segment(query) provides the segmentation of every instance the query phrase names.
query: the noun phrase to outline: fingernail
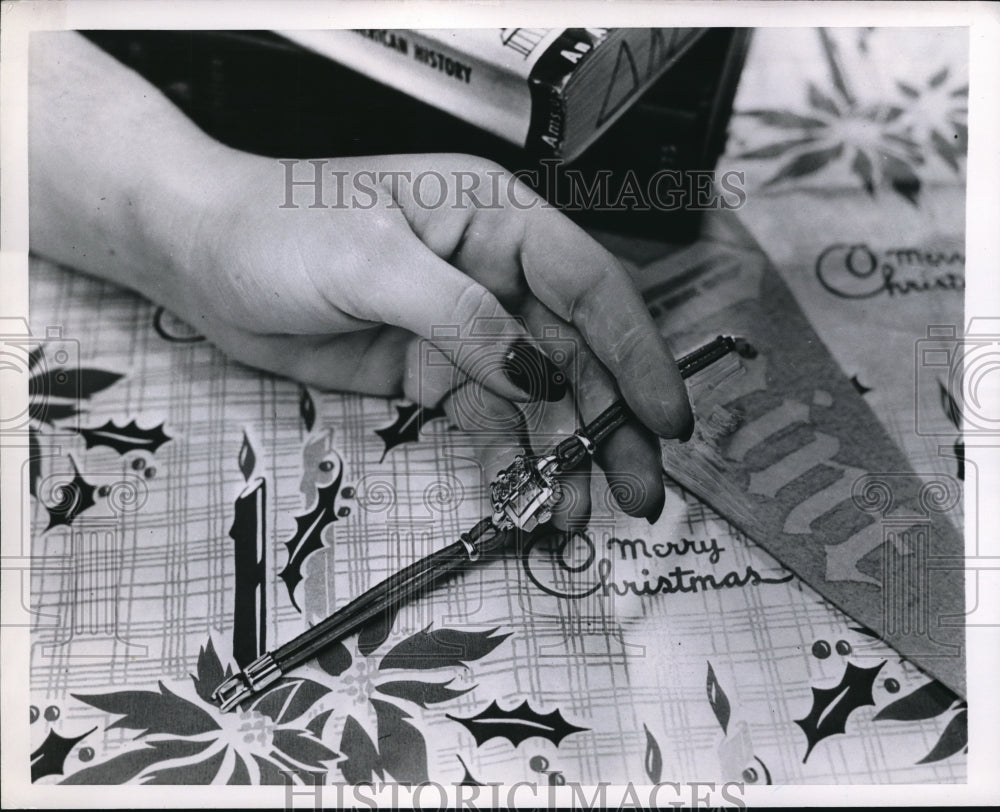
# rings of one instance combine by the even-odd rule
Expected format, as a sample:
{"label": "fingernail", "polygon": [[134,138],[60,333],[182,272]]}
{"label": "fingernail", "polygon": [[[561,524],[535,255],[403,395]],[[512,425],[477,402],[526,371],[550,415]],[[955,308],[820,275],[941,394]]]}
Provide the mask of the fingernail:
{"label": "fingernail", "polygon": [[566,376],[548,357],[525,339],[517,339],[509,347],[503,359],[503,371],[509,382],[528,394],[535,400],[542,400],[550,402],[561,400],[567,389]]}
{"label": "fingernail", "polygon": [[662,514],[665,504],[665,500],[661,500],[645,518],[650,525],[654,525],[658,520]]}
{"label": "fingernail", "polygon": [[680,442],[687,442],[692,438],[694,431],[694,424],[693,413],[691,417],[687,422],[682,432],[678,438]]}
{"label": "fingernail", "polygon": [[694,434],[694,416],[690,408],[684,410],[683,415],[678,415],[678,409],[668,406],[664,401],[662,410],[663,424],[661,431],[666,431],[661,436],[670,439],[675,439],[681,442],[687,442]]}

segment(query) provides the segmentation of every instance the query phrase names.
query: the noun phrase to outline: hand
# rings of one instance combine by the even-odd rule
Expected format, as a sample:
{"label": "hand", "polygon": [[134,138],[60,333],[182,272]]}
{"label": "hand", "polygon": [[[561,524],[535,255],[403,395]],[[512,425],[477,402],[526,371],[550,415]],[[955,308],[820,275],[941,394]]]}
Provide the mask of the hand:
{"label": "hand", "polygon": [[[520,438],[537,452],[596,416],[622,393],[638,420],[616,432],[597,457],[621,506],[631,514],[656,519],[664,500],[658,436],[687,437],[693,424],[685,390],[671,355],[621,264],[585,233],[500,168],[481,159],[458,155],[411,155],[291,163],[228,152],[212,172],[184,240],[168,304],[235,359],[323,388],[405,397],[432,407],[442,403],[452,420],[463,427],[501,435],[508,450],[522,410],[527,416],[527,435]],[[568,475],[563,509],[556,514],[556,524],[584,523],[590,511],[589,470]],[[511,459],[509,453],[487,453],[487,477]],[[318,208],[317,187],[299,184],[320,177]],[[412,179],[432,171],[418,186]],[[442,337],[441,328],[458,328]]]}
{"label": "hand", "polygon": [[[314,189],[295,186],[292,207],[286,204],[286,164],[230,150],[207,137],[145,81],[71,31],[37,35],[31,47],[30,184],[32,249],[66,264],[133,287],[192,323],[232,356],[252,365],[325,388],[398,396],[443,406],[457,424],[480,429],[502,427],[503,445],[531,443],[537,452],[598,414],[622,393],[637,419],[610,436],[596,458],[626,512],[655,519],[664,504],[658,436],[685,438],[692,430],[691,409],[674,361],[620,263],[576,226],[489,162],[455,154],[329,160],[322,166],[327,204],[336,203],[338,177],[347,191],[345,208],[313,208]],[[556,524],[585,521],[590,509],[589,470],[568,474]],[[491,453],[485,473],[490,478],[510,454]],[[295,180],[312,178],[312,163],[294,165]],[[428,170],[436,174],[417,192],[416,176]],[[514,403],[525,411],[528,433],[515,431],[521,414]],[[442,337],[440,327],[458,326],[452,338]],[[476,189],[478,207],[461,190]],[[429,352],[444,363],[428,364]]]}

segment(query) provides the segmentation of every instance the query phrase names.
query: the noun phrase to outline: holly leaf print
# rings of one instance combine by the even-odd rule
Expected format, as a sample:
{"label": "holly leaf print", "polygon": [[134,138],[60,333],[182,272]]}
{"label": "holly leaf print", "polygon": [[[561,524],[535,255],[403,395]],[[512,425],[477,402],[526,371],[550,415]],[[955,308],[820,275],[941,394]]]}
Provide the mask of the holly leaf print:
{"label": "holly leaf print", "polygon": [[957,695],[938,681],[934,680],[923,685],[912,692],[886,706],[873,717],[875,721],[891,720],[908,721],[920,720],[933,718],[943,713],[959,700]]}
{"label": "holly leaf print", "polygon": [[76,518],[82,513],[96,504],[93,498],[96,488],[81,477],[74,460],[69,457],[74,473],[74,478],[68,483],[62,484],[55,489],[54,494],[59,501],[54,505],[43,505],[49,515],[49,522],[46,531],[58,525],[71,525]]}
{"label": "holly leaf print", "polygon": [[295,597],[295,589],[303,579],[303,567],[308,557],[313,553],[323,548],[323,532],[329,525],[338,520],[337,509],[337,499],[341,489],[342,469],[330,484],[317,488],[317,500],[315,506],[305,514],[295,517],[296,531],[292,538],[284,542],[288,555],[287,563],[278,575],[285,583],[291,603],[298,611],[302,611]]}
{"label": "holly leaf print", "polygon": [[29,417],[41,423],[45,423],[51,426],[57,421],[79,414],[80,410],[72,403],[67,403],[42,399],[29,402]]}
{"label": "holly leaf print", "polygon": [[137,450],[153,453],[162,445],[172,439],[164,432],[162,423],[150,429],[140,429],[134,419],[126,425],[119,426],[111,419],[100,427],[81,429],[79,433],[84,438],[87,450],[101,445],[111,448],[121,455]]}
{"label": "holly leaf print", "polygon": [[93,395],[111,386],[123,377],[119,374],[96,368],[77,368],[55,367],[35,374],[29,380],[29,396],[54,397],[73,400],[88,399]]}
{"label": "holly leaf print", "polygon": [[107,729],[124,728],[139,731],[137,738],[152,734],[166,734],[178,736],[193,736],[220,730],[220,726],[207,711],[170,691],[162,682],[158,682],[159,692],[151,691],[127,690],[95,695],[73,694],[74,698],[105,712],[123,717],[110,724]]}
{"label": "holly leaf print", "polygon": [[510,633],[494,636],[499,626],[484,632],[470,632],[446,628],[430,631],[429,624],[426,628],[405,639],[392,648],[379,663],[379,669],[397,668],[410,669],[433,669],[448,666],[466,665],[485,656],[509,637]]}
{"label": "holly leaf print", "polygon": [[96,726],[90,730],[76,737],[70,738],[62,737],[51,729],[42,744],[30,755],[31,761],[31,781],[34,782],[46,776],[55,774],[59,775],[63,774],[66,759],[72,750],[78,743],[96,730]]}
{"label": "holly leaf print", "polygon": [[849,662],[838,685],[829,689],[812,688],[813,702],[811,710],[802,720],[794,720],[806,734],[808,746],[802,763],[805,763],[814,746],[827,737],[845,732],[847,719],[851,713],[859,707],[875,704],[872,694],[872,687],[876,677],[886,663],[884,662],[871,668],[860,668]]}
{"label": "holly leaf print", "polygon": [[402,406],[396,406],[397,418],[390,426],[376,430],[376,434],[383,439],[384,449],[379,462],[383,462],[388,452],[399,445],[418,441],[420,431],[424,424],[431,420],[445,416],[444,411],[439,408],[422,407],[416,403]]}
{"label": "holly leaf print", "polygon": [[465,762],[460,755],[455,754],[464,771],[463,777],[459,785],[462,786],[486,786],[474,778]]}
{"label": "holly leaf print", "polygon": [[429,704],[437,704],[451,700],[471,691],[475,686],[464,689],[452,689],[447,687],[453,680],[443,683],[429,683],[418,681],[390,681],[376,686],[377,691],[388,696],[410,701],[426,709]]}
{"label": "holly leaf print", "polygon": [[563,739],[572,733],[585,731],[588,729],[570,724],[562,716],[558,709],[544,715],[534,711],[526,699],[517,707],[503,711],[495,700],[488,707],[475,716],[463,718],[447,714],[447,718],[460,723],[468,729],[475,739],[478,747],[494,737],[505,738],[515,746],[532,737],[538,737],[546,739],[558,746]]}
{"label": "holly leaf print", "polygon": [[728,733],[727,729],[731,713],[731,707],[727,696],[718,681],[709,661],[707,671],[706,688],[709,703],[724,733]]}

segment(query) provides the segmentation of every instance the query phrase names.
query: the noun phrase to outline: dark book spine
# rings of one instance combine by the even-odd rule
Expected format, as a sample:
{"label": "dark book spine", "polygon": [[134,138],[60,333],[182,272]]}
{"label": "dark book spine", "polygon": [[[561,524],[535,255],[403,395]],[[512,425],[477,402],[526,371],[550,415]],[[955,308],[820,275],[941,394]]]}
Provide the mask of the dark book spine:
{"label": "dark book spine", "polygon": [[524,147],[529,153],[541,157],[561,157],[565,140],[566,116],[565,89],[572,74],[580,69],[584,61],[592,56],[601,43],[607,39],[607,29],[590,29],[574,28],[565,30],[546,50],[539,58],[530,72],[529,83],[531,98],[531,111],[528,133]]}

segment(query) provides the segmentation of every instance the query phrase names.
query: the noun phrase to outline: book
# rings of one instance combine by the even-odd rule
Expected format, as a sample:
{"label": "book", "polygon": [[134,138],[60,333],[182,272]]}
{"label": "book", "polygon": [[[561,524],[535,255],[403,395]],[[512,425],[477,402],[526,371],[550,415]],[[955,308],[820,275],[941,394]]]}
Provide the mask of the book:
{"label": "book", "polygon": [[376,29],[281,31],[281,35],[298,44],[491,133],[536,155],[574,160],[607,129],[706,32],[700,28],[579,28],[557,29],[505,28],[499,29],[413,30]]}
{"label": "book", "polygon": [[724,145],[734,95],[752,29],[711,28],[696,38],[662,75],[569,165],[590,186],[598,176],[606,176],[606,198],[623,203],[614,207],[565,208],[559,204],[574,197],[566,172],[550,173],[541,156],[432,105],[268,31],[85,31],[87,37],[153,83],[209,135],[238,150],[281,158],[352,157],[405,153],[458,152],[481,156],[514,171],[537,171],[540,184],[528,184],[582,225],[687,243],[696,238],[703,211],[685,204],[671,211],[631,204],[621,190],[636,182],[645,189],[656,172],[669,169],[679,174],[682,186],[692,186],[698,175],[713,169]]}

